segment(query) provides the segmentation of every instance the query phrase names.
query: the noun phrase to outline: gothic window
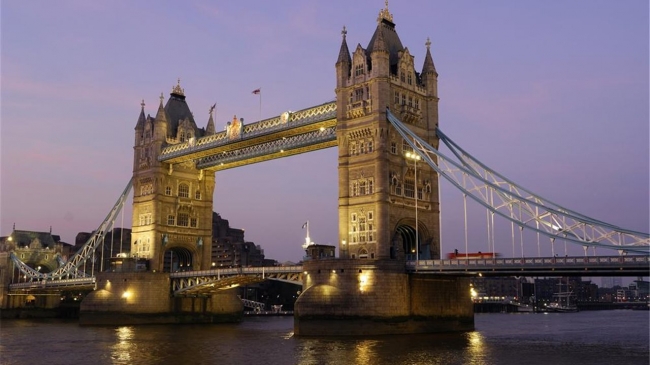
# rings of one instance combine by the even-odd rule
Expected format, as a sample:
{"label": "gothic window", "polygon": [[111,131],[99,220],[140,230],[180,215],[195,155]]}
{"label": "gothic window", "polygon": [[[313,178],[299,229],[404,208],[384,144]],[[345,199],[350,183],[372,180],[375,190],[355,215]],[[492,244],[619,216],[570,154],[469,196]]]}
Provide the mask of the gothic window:
{"label": "gothic window", "polygon": [[361,249],[359,252],[359,258],[362,259],[367,259],[368,257],[368,253],[366,249]]}
{"label": "gothic window", "polygon": [[175,216],[173,215],[168,215],[167,222],[167,224],[171,226],[175,225]]}
{"label": "gothic window", "polygon": [[180,142],[184,142],[185,140],[185,135],[182,131],[180,134]]}
{"label": "gothic window", "polygon": [[165,195],[170,196],[172,195],[171,187],[169,186],[168,185],[165,189]]}
{"label": "gothic window", "polygon": [[419,98],[415,98],[415,109],[418,110],[420,109],[419,102]]}
{"label": "gothic window", "polygon": [[374,181],[371,177],[371,179],[368,179],[368,184],[367,193],[369,194],[373,194],[374,190]]}
{"label": "gothic window", "polygon": [[362,154],[366,153],[365,152],[365,142],[361,141],[363,142],[360,142],[360,151],[358,151]]}
{"label": "gothic window", "polygon": [[413,106],[413,98],[414,97],[410,96],[408,98],[408,106],[411,107]]}
{"label": "gothic window", "polygon": [[177,225],[180,226],[187,227],[189,224],[189,217],[187,213],[179,213],[178,216],[178,220]]}
{"label": "gothic window", "polygon": [[201,198],[201,193],[198,189],[195,193],[195,198],[196,200],[200,200]]}
{"label": "gothic window", "polygon": [[397,149],[396,142],[391,142],[390,150],[392,154],[397,154]]}
{"label": "gothic window", "polygon": [[363,234],[366,230],[366,218],[364,217],[359,217],[359,232]]}
{"label": "gothic window", "polygon": [[358,101],[363,100],[363,88],[360,88],[355,90],[355,101]]}
{"label": "gothic window", "polygon": [[366,181],[361,181],[359,184],[359,195],[366,195]]}
{"label": "gothic window", "polygon": [[405,74],[403,70],[400,70],[400,81],[404,82],[405,80]]}
{"label": "gothic window", "polygon": [[150,213],[139,214],[139,220],[140,226],[148,225],[152,224],[152,214]]}
{"label": "gothic window", "polygon": [[364,74],[364,65],[362,64],[357,64],[355,67],[355,76],[359,76]]}
{"label": "gothic window", "polygon": [[400,100],[400,96],[399,92],[396,91],[394,94],[394,102],[395,104],[399,104]]}
{"label": "gothic window", "polygon": [[355,180],[352,184],[352,187],[351,196],[356,196],[358,191],[358,184]]}
{"label": "gothic window", "polygon": [[371,139],[369,142],[368,140],[367,147],[367,152],[369,153],[373,152],[373,142]]}
{"label": "gothic window", "polygon": [[402,195],[402,188],[400,183],[398,181],[395,187],[395,194],[398,195]]}
{"label": "gothic window", "polygon": [[414,184],[414,180],[412,179],[405,179],[404,182],[404,196],[411,198],[415,197],[414,192],[414,188],[415,190]]}
{"label": "gothic window", "polygon": [[407,95],[403,94],[401,96],[401,105],[405,105],[406,103],[406,96]]}
{"label": "gothic window", "polygon": [[422,200],[423,199],[422,190],[423,189],[417,188],[417,193],[418,199]]}
{"label": "gothic window", "polygon": [[350,91],[349,104],[352,104],[354,100],[353,99],[353,93],[351,92]]}
{"label": "gothic window", "polygon": [[190,227],[195,228],[197,227],[197,218],[190,218]]}
{"label": "gothic window", "polygon": [[410,146],[406,140],[402,140],[402,150],[405,155],[408,152],[413,152],[413,150],[411,146]]}
{"label": "gothic window", "polygon": [[412,74],[409,72],[407,76],[407,82],[410,86],[412,83]]}
{"label": "gothic window", "polygon": [[180,184],[178,190],[178,196],[184,198],[188,198],[189,196],[189,186],[186,184]]}

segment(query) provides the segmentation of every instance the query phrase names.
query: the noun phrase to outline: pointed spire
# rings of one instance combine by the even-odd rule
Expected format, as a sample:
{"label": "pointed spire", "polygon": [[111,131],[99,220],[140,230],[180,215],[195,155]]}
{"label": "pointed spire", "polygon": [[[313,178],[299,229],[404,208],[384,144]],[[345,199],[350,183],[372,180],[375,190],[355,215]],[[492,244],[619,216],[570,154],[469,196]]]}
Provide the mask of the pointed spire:
{"label": "pointed spire", "polygon": [[160,102],[158,110],[156,116],[156,121],[162,121],[167,122],[166,113],[163,103],[164,97],[163,93],[161,92],[160,98]]}
{"label": "pointed spire", "polygon": [[211,135],[215,134],[215,126],[213,118],[213,114],[216,107],[216,103],[210,108],[209,113],[210,117],[206,127],[205,134],[206,135]]}
{"label": "pointed spire", "polygon": [[370,53],[377,52],[388,52],[388,51],[385,40],[384,41],[383,28],[380,23],[376,30],[374,40],[369,50]]}
{"label": "pointed spire", "polygon": [[429,38],[427,38],[427,42],[425,43],[427,50],[422,71],[422,75],[429,74],[433,74],[437,75],[437,74],[430,51],[431,42]]}
{"label": "pointed spire", "polygon": [[146,119],[144,111],[145,104],[143,99],[142,101],[141,104],[141,112],[138,119],[135,129],[141,129],[144,127],[144,123]]}
{"label": "pointed spire", "polygon": [[346,63],[351,64],[351,58],[349,50],[347,44],[346,39],[347,31],[345,25],[341,33],[342,35],[342,42],[338,58],[337,63]]}

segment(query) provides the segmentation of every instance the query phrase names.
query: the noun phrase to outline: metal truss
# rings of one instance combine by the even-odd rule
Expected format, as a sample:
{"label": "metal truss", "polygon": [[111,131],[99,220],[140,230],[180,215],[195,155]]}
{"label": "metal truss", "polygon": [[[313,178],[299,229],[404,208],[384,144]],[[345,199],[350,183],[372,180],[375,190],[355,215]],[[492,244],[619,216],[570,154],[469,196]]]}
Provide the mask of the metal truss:
{"label": "metal truss", "polygon": [[123,207],[128,197],[132,187],[133,179],[131,179],[106,218],[83,246],[66,262],[59,260],[62,265],[54,271],[47,273],[42,273],[30,267],[22,261],[12,252],[10,257],[16,267],[25,277],[27,281],[42,281],[40,282],[78,278],[88,278],[93,276],[78,269],[89,260],[94,266],[95,258],[95,251],[102,246],[106,234],[112,226],[116,218]]}
{"label": "metal truss", "polygon": [[443,143],[449,147],[456,159],[451,159],[434,148],[413,132],[387,109],[387,118],[405,140],[421,157],[427,164],[464,194],[485,207],[490,212],[504,218],[523,230],[532,231],[550,238],[552,246],[557,238],[584,247],[600,247],[617,250],[621,254],[628,252],[650,254],[650,234],[621,228],[566,209],[537,195],[509,180],[476,159],[457,145],[439,129],[436,130],[438,136]]}
{"label": "metal truss", "polygon": [[197,169],[203,169],[215,166],[223,166],[220,169],[235,167],[235,165],[226,165],[234,162],[254,159],[258,157],[285,153],[289,154],[296,154],[291,152],[307,147],[322,144],[323,148],[330,147],[327,142],[336,142],[336,127],[330,127],[319,130],[284,138],[239,149],[225,151],[219,154],[199,159],[196,165]]}
{"label": "metal truss", "polygon": [[265,280],[276,280],[291,283],[297,285],[302,285],[302,276],[303,270],[302,266],[282,266],[278,267],[259,267],[222,269],[195,271],[174,273],[170,274],[172,281],[172,291],[174,296],[196,296],[209,295],[217,293],[221,290],[231,289],[238,286],[261,282]]}
{"label": "metal truss", "polygon": [[261,137],[270,134],[289,130],[336,118],[336,102],[329,102],[317,106],[294,112],[286,112],[281,115],[244,126],[241,136],[234,140],[228,138],[227,130],[218,133],[200,138],[195,141],[188,141],[168,146],[164,148],[158,158],[158,161],[165,162],[170,162],[187,155],[191,155],[206,151],[232,143],[235,141],[243,141]]}

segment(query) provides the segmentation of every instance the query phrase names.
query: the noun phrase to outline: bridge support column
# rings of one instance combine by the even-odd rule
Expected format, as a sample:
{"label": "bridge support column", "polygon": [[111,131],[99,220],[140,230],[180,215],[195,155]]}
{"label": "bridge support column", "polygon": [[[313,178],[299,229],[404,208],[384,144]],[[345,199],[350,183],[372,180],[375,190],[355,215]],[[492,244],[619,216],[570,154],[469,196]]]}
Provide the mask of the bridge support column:
{"label": "bridge support column", "polygon": [[138,272],[131,273],[98,273],[97,278],[97,285],[96,290],[90,293],[83,299],[80,309],[80,325],[120,325],[143,324],[184,323],[205,323],[238,322],[243,318],[243,305],[236,295],[235,290],[225,290],[221,293],[203,297],[172,297],[171,292],[171,280],[168,273]]}
{"label": "bridge support column", "polygon": [[368,335],[426,333],[474,330],[473,306],[470,295],[469,279],[445,276],[441,277],[404,273],[404,263],[393,260],[361,260],[337,259],[307,261],[302,265],[305,269],[303,292],[296,302],[294,309],[294,334],[301,336],[346,335]]}

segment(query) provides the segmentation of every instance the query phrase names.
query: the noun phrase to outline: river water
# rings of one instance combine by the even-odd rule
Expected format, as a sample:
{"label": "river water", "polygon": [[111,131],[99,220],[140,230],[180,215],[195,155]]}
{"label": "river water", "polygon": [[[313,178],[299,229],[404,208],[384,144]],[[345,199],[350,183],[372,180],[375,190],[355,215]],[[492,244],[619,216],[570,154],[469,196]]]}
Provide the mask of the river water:
{"label": "river water", "polygon": [[201,325],[155,325],[108,327],[81,327],[73,320],[3,320],[0,326],[0,363],[8,365],[37,364],[183,364],[353,364],[376,365],[427,364],[482,364],[552,365],[605,364],[646,365],[650,364],[650,311],[611,310],[607,311],[586,311],[575,313],[475,314],[475,331],[458,334],[402,335],[398,336],[315,338],[293,337],[293,317],[247,317],[239,324]]}

